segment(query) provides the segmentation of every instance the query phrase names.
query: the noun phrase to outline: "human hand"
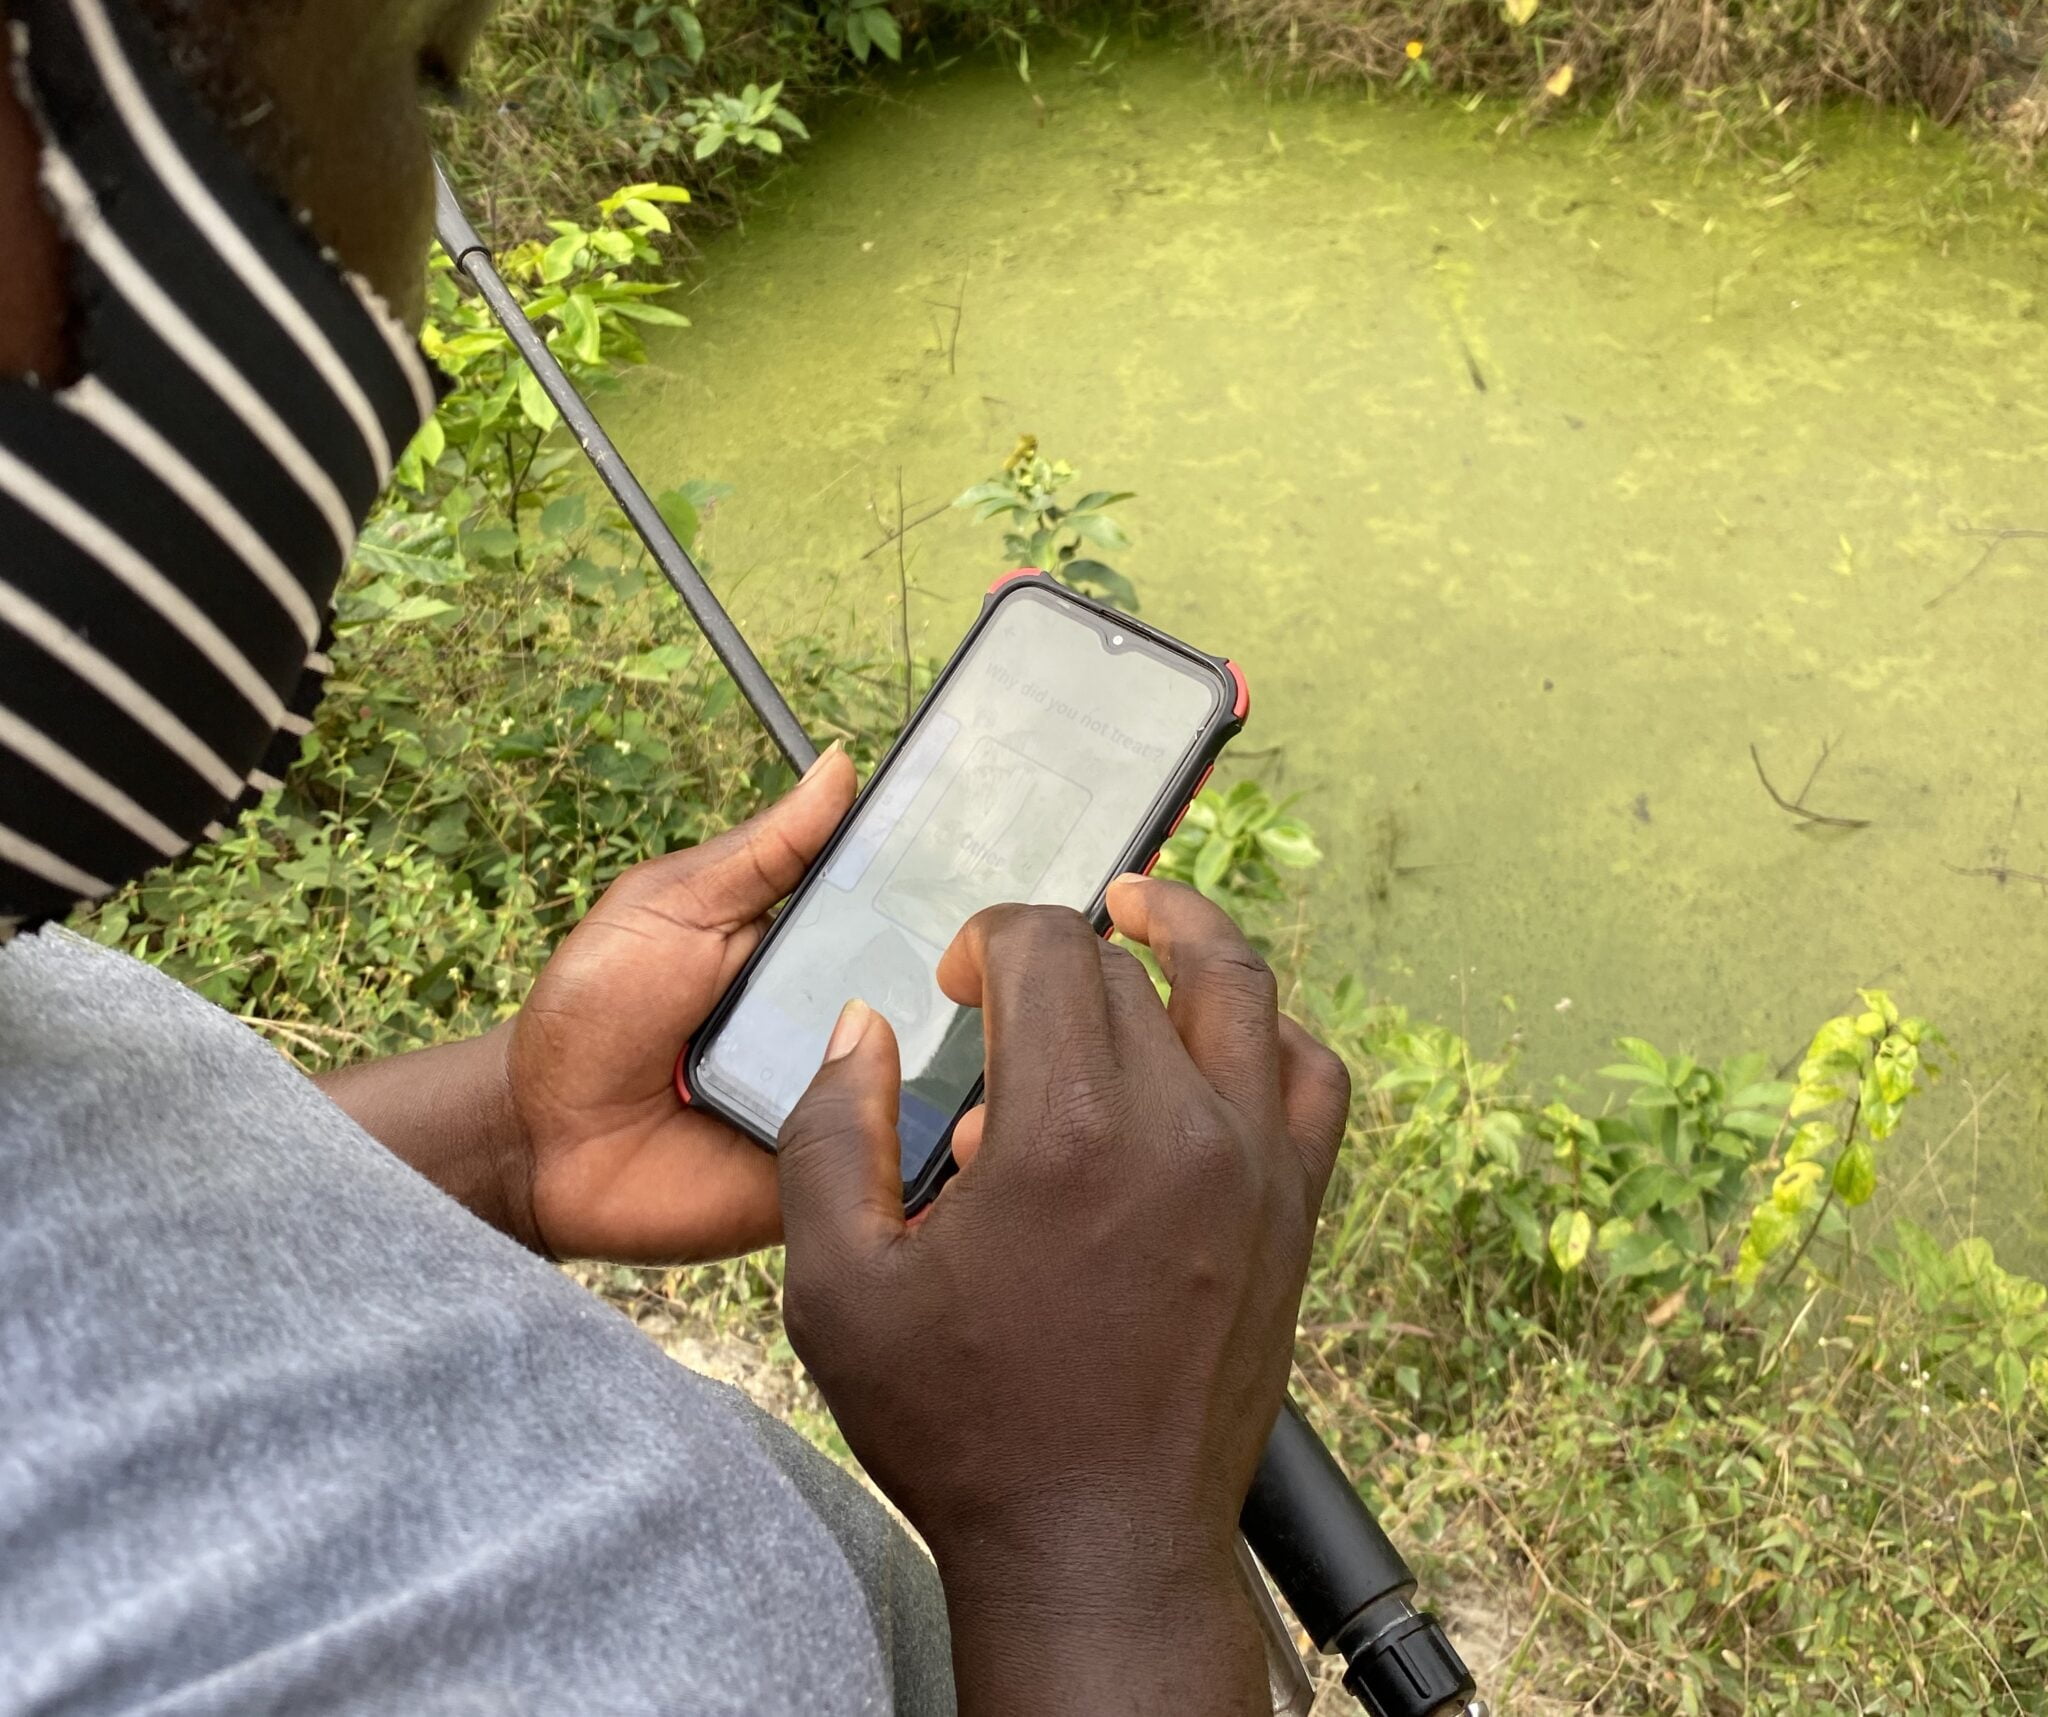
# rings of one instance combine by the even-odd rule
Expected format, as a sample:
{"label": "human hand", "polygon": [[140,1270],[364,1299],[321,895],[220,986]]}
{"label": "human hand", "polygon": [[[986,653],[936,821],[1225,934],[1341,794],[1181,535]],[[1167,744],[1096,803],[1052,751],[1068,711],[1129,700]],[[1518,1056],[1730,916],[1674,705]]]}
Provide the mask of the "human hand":
{"label": "human hand", "polygon": [[785,1303],[789,1333],[859,1459],[926,1537],[947,1586],[963,1711],[1265,1710],[1258,1642],[1231,1560],[1235,1522],[1284,1390],[1309,1244],[1349,1105],[1344,1066],[1277,1011],[1273,976],[1220,909],[1179,885],[1124,877],[1108,894],[1117,929],[1154,949],[1173,991],[1164,1006],[1139,962],[1061,908],[997,907],[972,919],[943,958],[939,981],[953,1000],[984,1009],[987,1102],[976,1150],[919,1224],[903,1222],[897,1148],[898,1056],[888,1023],[856,1003],[841,1018],[824,1065],[784,1129],[778,1160],[789,1251]]}
{"label": "human hand", "polygon": [[835,746],[789,794],[757,816],[703,845],[639,864],[616,880],[548,962],[516,1018],[500,1031],[515,1143],[528,1179],[531,1243],[556,1256],[639,1261],[694,1261],[738,1254],[781,1237],[776,1168],[771,1155],[724,1121],[678,1104],[672,1080],[678,1053],[729,985],[765,930],[767,911],[791,891],[850,807],[857,784],[852,762]]}

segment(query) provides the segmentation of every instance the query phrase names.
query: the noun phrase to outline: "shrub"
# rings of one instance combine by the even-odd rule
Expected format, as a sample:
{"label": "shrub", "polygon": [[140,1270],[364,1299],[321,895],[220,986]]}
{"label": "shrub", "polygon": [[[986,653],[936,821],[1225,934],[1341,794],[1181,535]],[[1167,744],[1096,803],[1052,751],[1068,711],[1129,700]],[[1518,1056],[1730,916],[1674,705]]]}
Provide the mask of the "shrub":
{"label": "shrub", "polygon": [[1631,1038],[1603,1076],[1625,1095],[1590,1114],[1518,1093],[1509,1062],[1482,1058],[1454,1034],[1366,1004],[1354,986],[1323,1003],[1324,1022],[1357,1061],[1366,1095],[1328,1210],[1304,1311],[1302,1374],[1329,1427],[1396,1522],[1431,1547],[1438,1571],[1513,1591],[1528,1628],[1497,1701],[1519,1688],[1612,1710],[1723,1714],[1836,1710],[1936,1713],[2039,1709],[2048,1695],[2048,1560],[2037,1512],[2048,1445],[2048,1288],[2001,1269],[1980,1237],[1943,1245],[1911,1222],[1874,1218],[1885,1144],[1926,1077],[1920,1050],[1934,1038],[1878,992],[1817,1032],[1794,1084],[1775,1082],[1753,1056],[1712,1068]]}

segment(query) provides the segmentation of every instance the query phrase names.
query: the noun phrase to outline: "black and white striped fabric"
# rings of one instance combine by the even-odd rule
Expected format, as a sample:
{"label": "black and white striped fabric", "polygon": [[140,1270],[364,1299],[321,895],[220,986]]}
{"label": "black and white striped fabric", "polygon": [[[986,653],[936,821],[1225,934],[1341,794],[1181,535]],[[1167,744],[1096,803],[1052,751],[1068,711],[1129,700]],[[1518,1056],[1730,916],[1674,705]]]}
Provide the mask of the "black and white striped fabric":
{"label": "black and white striped fabric", "polygon": [[219,833],[295,756],[325,672],[325,617],[359,525],[435,402],[435,382],[414,343],[362,284],[343,272],[214,130],[167,68],[154,38],[120,0],[9,0],[17,68],[42,129],[44,189],[70,245],[78,380],[60,390],[0,379],[0,933],[64,914]]}

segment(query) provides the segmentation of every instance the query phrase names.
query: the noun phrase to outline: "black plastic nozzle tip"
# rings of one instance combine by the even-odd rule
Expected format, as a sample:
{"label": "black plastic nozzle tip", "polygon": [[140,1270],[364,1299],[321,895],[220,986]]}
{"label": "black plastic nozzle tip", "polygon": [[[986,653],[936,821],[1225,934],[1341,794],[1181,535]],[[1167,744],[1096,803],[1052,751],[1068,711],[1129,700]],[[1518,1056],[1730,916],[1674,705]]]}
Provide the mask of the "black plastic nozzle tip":
{"label": "black plastic nozzle tip", "polygon": [[1474,1679],[1434,1616],[1421,1612],[1392,1625],[1349,1655],[1345,1685],[1374,1717],[1450,1717],[1463,1712],[1476,1691]]}

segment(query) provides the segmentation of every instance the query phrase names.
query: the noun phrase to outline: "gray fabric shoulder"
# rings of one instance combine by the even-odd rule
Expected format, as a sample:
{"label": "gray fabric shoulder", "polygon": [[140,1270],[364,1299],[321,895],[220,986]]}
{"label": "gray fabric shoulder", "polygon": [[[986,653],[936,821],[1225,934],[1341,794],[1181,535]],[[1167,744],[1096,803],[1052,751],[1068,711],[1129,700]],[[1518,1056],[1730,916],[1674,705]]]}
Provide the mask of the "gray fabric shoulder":
{"label": "gray fabric shoulder", "polygon": [[600,1717],[951,1710],[931,1570],[842,1474],[726,1389],[674,1365],[619,1316],[469,1215],[378,1146],[254,1033],[155,970],[61,932],[46,931],[0,948],[0,1640],[0,1717],[18,1713],[592,1713]]}
{"label": "gray fabric shoulder", "polygon": [[948,1624],[943,1592],[929,1557],[855,1480],[824,1458],[789,1427],[756,1410],[749,1419],[766,1452],[802,1494],[859,1574],[878,1636],[890,1642],[892,1680],[897,1711],[907,1713],[951,1713],[955,1707]]}

